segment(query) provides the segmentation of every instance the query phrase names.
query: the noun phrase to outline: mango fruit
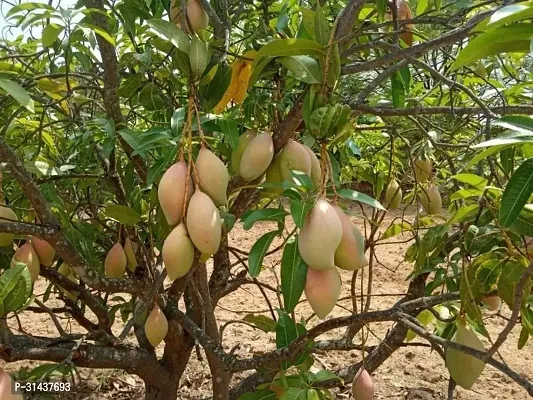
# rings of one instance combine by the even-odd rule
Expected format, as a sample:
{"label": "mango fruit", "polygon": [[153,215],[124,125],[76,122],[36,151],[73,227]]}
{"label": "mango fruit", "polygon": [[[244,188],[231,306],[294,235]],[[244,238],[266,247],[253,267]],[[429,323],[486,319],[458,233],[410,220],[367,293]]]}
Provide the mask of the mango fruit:
{"label": "mango fruit", "polygon": [[334,261],[336,266],[345,270],[358,270],[368,265],[368,261],[365,255],[365,239],[357,227],[338,205],[334,205],[334,209],[340,220],[342,225],[342,237],[340,242],[334,253]]}
{"label": "mango fruit", "polygon": [[[137,262],[135,254],[135,251],[132,243],[128,237],[125,242],[124,249],[127,259],[127,268],[131,270],[132,271],[134,271],[137,266]],[[137,247],[138,246],[135,242],[135,246]]]}
{"label": "mango fruit", "polygon": [[194,245],[202,254],[209,255],[216,253],[220,245],[221,237],[221,220],[219,212],[212,200],[208,195],[197,189],[191,199],[189,204],[186,221],[188,234],[191,240]]}
{"label": "mango fruit", "polygon": [[121,244],[117,242],[109,251],[106,256],[104,264],[106,276],[110,278],[119,278],[123,276],[127,267],[127,263],[128,263],[126,254]]}
{"label": "mango fruit", "polygon": [[15,267],[17,263],[21,263],[26,264],[29,270],[31,276],[32,282],[35,282],[40,272],[40,262],[38,256],[30,242],[28,241],[17,250],[13,256],[11,263],[11,268]]}
{"label": "mango fruit", "polygon": [[168,332],[168,321],[166,317],[158,305],[156,304],[150,313],[145,323],[144,327],[146,336],[148,340],[153,347],[157,347],[165,337]]}
{"label": "mango fruit", "polygon": [[243,153],[250,142],[253,139],[257,136],[257,131],[254,129],[249,129],[239,136],[237,147],[232,151],[231,156],[231,169],[236,175],[240,175],[240,165]]}
{"label": "mango fruit", "polygon": [[[187,16],[190,23],[183,29],[188,33],[193,34],[205,29],[206,29],[209,23],[209,17],[203,8],[199,0],[188,0],[186,8]],[[170,20],[178,25],[178,27],[181,27],[181,13],[180,0],[172,0],[170,6]]]}
{"label": "mango fruit", "polygon": [[310,156],[306,149],[299,143],[293,140],[289,140],[281,152],[281,161],[280,166],[281,174],[284,180],[292,181],[291,171],[297,171],[302,172],[310,176],[312,166]]}
{"label": "mango fruit", "polygon": [[268,184],[277,185],[274,187],[266,187],[262,192],[262,197],[275,198],[279,196],[283,191],[283,178],[281,172],[281,153],[278,153],[274,158],[269,167],[267,168],[265,176],[265,181],[264,183]]}
{"label": "mango fruit", "polygon": [[274,156],[274,146],[272,138],[270,134],[266,132],[263,132],[252,139],[244,151],[241,160],[239,169],[240,175],[245,181],[251,181],[260,177],[268,168]]}
{"label": "mango fruit", "polygon": [[[74,283],[79,284],[75,273],[69,265],[64,263],[58,268],[58,272],[66,277]],[[71,291],[67,290],[59,285],[58,284],[59,289],[63,294],[67,298],[76,303],[78,297],[80,293],[77,291]]]}
{"label": "mango fruit", "polygon": [[314,312],[320,319],[324,319],[333,309],[340,295],[341,289],[341,278],[337,270],[338,269],[314,270],[310,264],[307,273],[305,287],[305,295]]}
{"label": "mango fruit", "polygon": [[[186,194],[186,184],[188,173],[188,165],[182,160],[172,165],[164,174],[159,184],[158,191],[158,196],[161,207],[167,221],[170,226],[174,226],[178,225],[182,218]],[[193,193],[192,179],[189,177],[188,181],[187,200],[189,200]]]}
{"label": "mango fruit", "polygon": [[[14,211],[10,208],[0,205],[0,222],[18,221],[18,218]],[[13,246],[14,234],[8,233],[0,233],[0,247]]]}
{"label": "mango fruit", "polygon": [[321,166],[320,162],[316,155],[313,151],[312,149],[305,145],[302,145],[304,148],[308,153],[310,157],[311,163],[311,174],[310,176],[313,183],[313,190],[315,190],[320,187],[321,179],[322,175]]}
{"label": "mango fruit", "polygon": [[23,400],[22,394],[13,394],[14,384],[13,380],[9,374],[2,368],[0,366],[0,400]]}
{"label": "mango fruit", "polygon": [[427,181],[430,179],[432,172],[432,163],[430,159],[417,159],[414,163],[414,172],[417,183],[422,183]]}
{"label": "mango fruit", "polygon": [[428,215],[440,214],[442,209],[442,200],[439,192],[437,187],[432,183],[428,188],[422,189],[420,195],[420,200],[423,207],[425,211]]}
{"label": "mango fruit", "polygon": [[319,270],[331,269],[335,269],[334,256],[335,252],[341,241],[343,233],[343,229],[341,221],[334,207],[324,198],[319,198],[306,217],[298,238],[298,247],[301,255],[306,264],[312,268]]}
{"label": "mango fruit", "polygon": [[[482,373],[485,367],[485,363],[479,359],[456,349],[448,348],[446,352],[446,365],[450,375],[457,384],[467,390],[471,389],[475,382]],[[484,351],[484,347],[482,343],[475,333],[470,329],[464,320],[457,321],[457,330],[452,339],[453,342],[473,348],[480,351]]]}
{"label": "mango fruit", "polygon": [[162,256],[165,267],[167,271],[168,276],[172,281],[186,275],[192,266],[194,258],[194,246],[189,237],[184,223],[182,222],[172,230],[165,240],[162,249]]}
{"label": "mango fruit", "polygon": [[353,380],[352,389],[352,395],[355,400],[372,400],[374,395],[374,384],[369,374],[363,366],[357,373]]}
{"label": "mango fruit", "polygon": [[228,201],[227,198],[227,190],[229,179],[229,175],[226,167],[222,161],[212,152],[208,149],[202,146],[199,152],[195,165],[201,187],[211,198],[217,206],[226,206]]}
{"label": "mango fruit", "polygon": [[55,251],[53,247],[46,241],[36,237],[32,237],[31,242],[32,245],[39,258],[40,264],[49,267],[52,265],[55,255]]}
{"label": "mango fruit", "polygon": [[399,208],[402,198],[402,191],[397,181],[394,178],[389,184],[386,189],[385,198],[385,207],[392,210]]}

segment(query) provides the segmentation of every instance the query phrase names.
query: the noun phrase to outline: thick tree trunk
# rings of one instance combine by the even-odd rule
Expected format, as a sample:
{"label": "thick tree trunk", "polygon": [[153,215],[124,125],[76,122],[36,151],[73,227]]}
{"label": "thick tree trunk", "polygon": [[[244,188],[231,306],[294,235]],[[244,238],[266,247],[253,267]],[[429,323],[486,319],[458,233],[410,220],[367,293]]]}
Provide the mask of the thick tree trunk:
{"label": "thick tree trunk", "polygon": [[160,387],[151,385],[145,381],[145,400],[175,400],[179,398],[177,394],[177,390],[178,382],[168,382],[168,385],[164,387]]}

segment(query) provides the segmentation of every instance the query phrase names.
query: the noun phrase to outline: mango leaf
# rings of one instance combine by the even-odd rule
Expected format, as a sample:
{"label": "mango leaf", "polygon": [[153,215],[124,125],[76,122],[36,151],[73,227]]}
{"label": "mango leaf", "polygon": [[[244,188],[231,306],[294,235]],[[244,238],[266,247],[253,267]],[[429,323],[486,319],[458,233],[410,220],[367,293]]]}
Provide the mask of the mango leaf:
{"label": "mango leaf", "polygon": [[281,285],[284,302],[285,311],[289,313],[293,311],[297,304],[304,290],[307,271],[307,266],[299,254],[296,237],[290,239],[285,246],[282,257],[281,266]]}
{"label": "mango leaf", "polygon": [[141,221],[142,217],[133,209],[129,207],[121,205],[111,204],[106,207],[104,214],[108,217],[125,225],[132,226]]}
{"label": "mango leaf", "polygon": [[192,75],[194,77],[200,77],[204,71],[207,66],[208,60],[208,45],[198,38],[195,34],[191,39],[189,55],[191,67]]}
{"label": "mango leaf", "polygon": [[461,174],[457,174],[452,177],[458,181],[465,183],[466,183],[475,187],[482,190],[487,186],[488,182],[486,179],[477,175],[468,173],[463,173]]}
{"label": "mango leaf", "polygon": [[533,24],[527,23],[521,23],[509,26],[492,29],[487,32],[483,33],[470,41],[468,45],[459,53],[450,69],[452,71],[456,70],[464,65],[469,64],[489,56],[501,53],[509,53],[513,52],[522,53],[529,53],[531,38],[533,35]]}
{"label": "mango leaf", "polygon": [[338,191],[338,195],[346,199],[351,200],[358,201],[360,202],[381,210],[386,210],[380,202],[374,199],[367,195],[354,190],[348,189],[342,189]]}
{"label": "mango leaf", "polygon": [[461,223],[466,217],[478,212],[479,208],[479,204],[472,204],[464,207],[460,207],[456,213],[446,222],[447,225],[451,225],[457,223]]}
{"label": "mango leaf", "polygon": [[511,177],[503,193],[499,215],[499,219],[503,227],[507,228],[511,226],[523,209],[532,193],[533,193],[533,157],[524,162],[514,173]]}
{"label": "mango leaf", "polygon": [[381,240],[387,239],[408,231],[412,231],[412,225],[407,222],[402,222],[400,223],[395,223],[388,227],[386,230],[380,237]]}
{"label": "mango leaf", "polygon": [[250,323],[263,331],[267,333],[270,332],[276,332],[276,321],[271,318],[264,315],[247,314],[243,319],[245,321]]}
{"label": "mango leaf", "polygon": [[391,77],[392,102],[393,106],[396,108],[405,108],[405,95],[406,91],[404,83],[401,75],[397,70]]}
{"label": "mango leaf", "polygon": [[239,139],[239,132],[237,124],[233,119],[222,119],[218,121],[218,122],[221,129],[225,136],[226,140],[232,149],[234,149],[237,147]]}
{"label": "mango leaf", "polygon": [[38,9],[42,9],[51,11],[55,11],[55,8],[44,3],[30,2],[28,3],[23,3],[15,6],[10,9],[7,13],[5,17],[7,19],[11,16],[19,12],[24,11],[29,11]]}
{"label": "mango leaf", "polygon": [[252,247],[249,254],[248,264],[248,268],[250,276],[255,278],[259,275],[262,266],[263,260],[274,238],[281,232],[277,231],[273,231],[267,233],[260,237]]}
{"label": "mango leaf", "polygon": [[4,271],[4,272],[0,277],[0,300],[4,301],[7,297],[15,288],[24,269],[28,269],[26,265],[21,263],[17,263],[17,265],[13,268],[8,269]]}
{"label": "mango leaf", "polygon": [[494,146],[486,148],[486,149],[477,154],[469,161],[465,167],[465,169],[467,169],[473,166],[478,164],[479,162],[496,153],[508,147],[510,147],[510,145],[494,145]]}
{"label": "mango leaf", "polygon": [[287,313],[283,311],[278,309],[277,311],[279,316],[277,323],[276,330],[276,345],[277,349],[286,347],[295,340],[297,339],[298,333],[296,324]]}
{"label": "mango leaf", "polygon": [[[503,267],[501,275],[498,282],[498,294],[507,305],[511,308],[513,307],[515,290],[516,285],[527,268],[524,264],[516,260],[509,260]],[[525,294],[529,292],[531,285],[531,278],[530,283],[525,285],[524,292]]]}
{"label": "mango leaf", "polygon": [[316,41],[304,39],[289,38],[285,39],[280,39],[274,40],[266,44],[258,51],[256,60],[265,56],[274,57],[319,54],[324,54],[324,49],[322,45]]}
{"label": "mango leaf", "polygon": [[523,136],[516,136],[514,137],[496,138],[471,146],[474,148],[479,148],[492,146],[515,145],[529,143],[533,143],[533,137]]}
{"label": "mango leaf", "polygon": [[521,350],[526,344],[529,338],[529,332],[525,326],[524,325],[521,329],[519,339],[517,345],[518,350]]}
{"label": "mango leaf", "polygon": [[43,28],[42,38],[42,42],[45,47],[47,47],[52,46],[52,45],[57,39],[59,35],[64,29],[64,27],[53,23],[49,23],[51,24],[46,25],[44,29]]}
{"label": "mango leaf", "polygon": [[315,14],[315,31],[316,41],[324,46],[328,44],[330,37],[330,28],[329,23],[325,14],[321,8],[320,2],[317,2]]}
{"label": "mango leaf", "polygon": [[493,259],[484,262],[477,268],[476,273],[476,277],[477,281],[481,284],[481,289],[484,293],[488,293],[495,289],[499,278],[501,274],[503,265],[501,261]]}
{"label": "mango leaf", "polygon": [[295,224],[298,228],[302,228],[304,223],[305,218],[307,214],[313,207],[313,203],[309,202],[302,202],[298,200],[291,200],[291,204],[290,209],[293,220]]}
{"label": "mango leaf", "polygon": [[253,392],[250,392],[246,393],[238,398],[240,400],[274,400],[278,399],[276,393],[267,389],[260,389],[262,390],[257,390]]}
{"label": "mango leaf", "polygon": [[27,109],[31,112],[34,112],[34,102],[33,100],[25,89],[17,83],[13,81],[6,79],[0,78],[0,88],[6,92],[13,97],[16,101]]}
{"label": "mango leaf", "polygon": [[533,18],[533,2],[525,2],[518,4],[514,4],[503,7],[498,10],[493,14],[478,24],[473,31],[477,32],[494,29],[500,26],[510,23]]}
{"label": "mango leaf", "polygon": [[533,118],[528,117],[524,116],[505,116],[492,122],[491,125],[495,126],[499,126],[520,133],[527,135],[533,135]]}
{"label": "mango leaf", "polygon": [[226,65],[218,65],[218,67],[214,77],[208,84],[200,86],[200,93],[206,104],[206,108],[211,109],[217,105],[222,98],[227,89],[230,84],[232,75],[232,68]]}
{"label": "mango leaf", "polygon": [[278,60],[282,65],[294,74],[295,78],[309,84],[320,83],[321,81],[321,71],[319,66],[317,62],[312,58],[308,56],[303,55],[299,56],[280,57]]}
{"label": "mango leaf", "polygon": [[101,37],[113,46],[117,46],[114,38],[107,32],[98,26],[88,23],[80,23],[79,26],[87,29],[94,32],[96,34]]}
{"label": "mango leaf", "polygon": [[280,222],[284,221],[285,217],[288,213],[284,210],[271,208],[266,208],[268,209],[263,209],[254,211],[246,217],[243,223],[243,229],[247,230],[251,229],[256,222],[268,220],[269,221],[276,221]]}
{"label": "mango leaf", "polygon": [[517,218],[510,227],[512,231],[520,235],[531,236],[533,237],[533,212],[526,209],[521,212]]}
{"label": "mango leaf", "polygon": [[22,271],[18,279],[17,283],[11,292],[3,299],[4,309],[5,313],[18,310],[25,305],[32,294],[32,285],[31,275],[28,268],[22,264]]}
{"label": "mango leaf", "polygon": [[183,30],[179,28],[172,22],[163,20],[159,18],[156,18],[147,20],[147,24],[158,33],[159,36],[164,38],[168,40],[181,51],[187,53],[189,52],[190,41],[188,37]]}
{"label": "mango leaf", "polygon": [[280,399],[287,400],[314,400],[312,399],[308,399],[308,389],[304,388],[296,387],[289,387],[287,390]]}

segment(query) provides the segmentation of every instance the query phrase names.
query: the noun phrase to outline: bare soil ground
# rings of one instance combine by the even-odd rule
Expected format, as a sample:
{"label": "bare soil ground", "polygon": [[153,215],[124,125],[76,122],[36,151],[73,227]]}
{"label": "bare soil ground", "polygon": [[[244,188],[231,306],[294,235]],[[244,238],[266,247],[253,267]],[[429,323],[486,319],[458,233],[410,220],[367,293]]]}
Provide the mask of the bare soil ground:
{"label": "bare soil ground", "polygon": [[[425,400],[446,398],[448,373],[440,356],[426,347],[405,347],[394,353],[373,375],[376,391],[375,399],[418,399]],[[393,243],[403,240],[401,236],[390,239],[390,243],[377,247],[377,256],[380,264],[375,265],[373,291],[375,295],[372,299],[371,310],[383,309],[389,307],[406,292],[408,285],[406,278],[412,270],[412,265],[403,262],[403,254],[410,243]],[[140,379],[120,371],[79,369],[82,380],[70,394],[55,397],[39,395],[38,399],[82,399],[86,400],[115,399],[143,399],[143,385]],[[505,399],[524,400],[528,397],[526,392],[509,378],[488,365],[471,392],[458,388],[454,398],[459,399],[479,400],[486,399],[496,400]],[[216,311],[220,326],[229,321],[242,319],[248,313],[271,315],[261,292],[253,285],[246,285],[221,301]],[[275,349],[275,334],[267,334],[242,324],[230,324],[224,331],[224,344],[228,350],[239,344],[237,354],[246,357]],[[210,372],[204,356],[199,360],[194,351],[191,361],[183,377],[177,399],[199,399],[210,396]],[[516,351],[519,329],[515,329],[500,351],[504,361],[512,368],[527,378],[533,381],[533,345],[531,341],[521,352]],[[263,233],[277,228],[274,224],[262,223],[257,225],[250,231],[245,231],[238,224],[232,232],[229,245],[247,251]],[[22,325],[26,331],[36,335],[55,337],[57,333],[47,314],[35,314],[26,311],[20,317]],[[361,358],[360,351],[346,352],[331,352],[316,354],[316,366],[333,370],[352,364]],[[268,268],[261,272],[259,280],[276,287],[281,253],[267,257],[265,263]],[[507,322],[492,313],[485,312],[486,324],[491,337],[495,338]],[[369,345],[376,345],[390,327],[389,323],[371,324],[372,333],[367,341]],[[328,318],[349,314],[351,300],[347,299],[340,302]],[[348,297],[350,293],[351,272],[341,271],[343,283],[342,297]],[[9,364],[5,368],[13,374],[22,367],[36,367],[39,363],[26,361]],[[309,316],[312,310],[305,301],[297,307],[297,317]],[[65,329],[81,333],[80,328],[66,319],[60,319]],[[35,287],[35,294],[43,294],[48,284],[41,277]],[[350,399],[349,386],[336,392],[337,399]],[[124,326],[118,314],[113,331],[118,334]],[[267,293],[274,307],[279,305],[276,293]],[[338,337],[343,331],[338,330],[318,339]],[[52,297],[49,306],[58,306],[62,303]],[[504,305],[502,315],[510,315],[509,309]],[[389,214],[384,223],[399,215]],[[360,217],[353,220],[363,229]],[[19,325],[12,319],[9,324],[14,328]],[[309,322],[308,327],[319,321],[315,318]],[[408,219],[414,218],[414,213],[411,209]],[[134,341],[133,333],[127,340]],[[243,376],[238,376],[233,379],[237,381]],[[271,248],[277,246],[275,241]]]}

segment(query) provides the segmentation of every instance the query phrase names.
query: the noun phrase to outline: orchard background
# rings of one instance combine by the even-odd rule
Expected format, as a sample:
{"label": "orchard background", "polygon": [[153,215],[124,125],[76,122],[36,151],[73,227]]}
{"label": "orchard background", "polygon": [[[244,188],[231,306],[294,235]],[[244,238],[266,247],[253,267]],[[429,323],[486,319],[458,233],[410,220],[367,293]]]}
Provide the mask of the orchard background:
{"label": "orchard background", "polygon": [[266,399],[399,398],[446,399],[526,398],[533,395],[531,341],[533,318],[531,243],[533,235],[533,140],[531,58],[533,2],[351,1],[297,2],[102,0],[50,3],[1,0],[0,69],[0,268],[0,360],[0,397],[7,400],[12,379],[22,382],[69,382],[71,394],[32,394],[25,398]]}

